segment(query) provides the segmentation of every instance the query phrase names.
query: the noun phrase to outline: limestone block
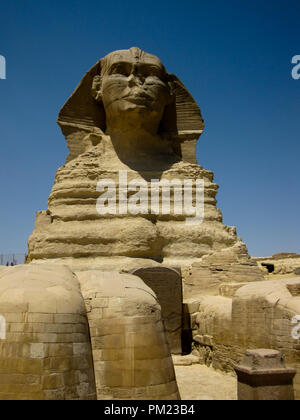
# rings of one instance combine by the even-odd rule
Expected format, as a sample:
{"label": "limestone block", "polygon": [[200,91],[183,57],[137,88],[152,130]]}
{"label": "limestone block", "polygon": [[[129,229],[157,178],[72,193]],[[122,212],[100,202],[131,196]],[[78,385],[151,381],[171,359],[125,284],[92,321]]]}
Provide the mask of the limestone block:
{"label": "limestone block", "polygon": [[288,289],[292,296],[297,297],[295,296],[300,296],[300,278],[298,279],[292,279],[288,281],[287,286]]}
{"label": "limestone block", "polygon": [[185,299],[184,302],[184,309],[185,313],[191,314],[196,313],[199,311],[199,300],[196,298],[191,298],[189,299]]}
{"label": "limestone block", "polygon": [[208,335],[193,335],[193,340],[203,346],[206,346],[213,347],[213,337]]}
{"label": "limestone block", "polygon": [[229,297],[229,298],[233,298],[237,290],[246,285],[248,283],[223,283],[225,284],[221,284],[219,288],[219,292],[220,296]]}
{"label": "limestone block", "polygon": [[178,355],[174,355],[172,356],[173,362],[175,366],[190,366],[194,364],[198,364],[199,362],[199,356],[198,356],[191,354],[189,355],[182,356]]}
{"label": "limestone block", "polygon": [[[201,261],[193,263],[188,272],[184,271],[184,294],[185,298],[192,297],[196,295],[203,295],[207,294],[214,295],[224,294],[225,296],[232,297],[235,291],[239,288],[238,284],[265,280],[256,262],[249,257],[246,246],[242,242],[238,241],[237,243],[230,247],[214,252],[202,257]],[[226,286],[227,283],[233,286]],[[235,283],[237,286],[232,285]]]}
{"label": "limestone block", "polygon": [[263,349],[247,350],[241,365],[234,366],[238,377],[238,400],[294,400],[293,379],[296,373],[296,369],[287,369],[283,360],[282,356],[278,351]]}

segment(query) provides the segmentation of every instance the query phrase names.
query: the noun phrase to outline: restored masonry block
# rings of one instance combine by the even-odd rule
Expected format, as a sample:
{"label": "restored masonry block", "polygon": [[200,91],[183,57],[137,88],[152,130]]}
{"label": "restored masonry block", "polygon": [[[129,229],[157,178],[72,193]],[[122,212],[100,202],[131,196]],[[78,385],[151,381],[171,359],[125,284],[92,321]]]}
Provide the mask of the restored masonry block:
{"label": "restored masonry block", "polygon": [[30,265],[11,268],[0,272],[0,311],[6,322],[6,338],[0,341],[0,400],[51,400],[64,399],[75,400],[96,399],[96,392],[91,347],[86,312],[78,281],[69,269],[62,267],[44,265],[44,266]]}
{"label": "restored masonry block", "polygon": [[161,309],[154,292],[138,277],[132,275],[109,272],[90,271],[78,273],[85,302],[89,321],[98,399],[130,399],[137,400],[166,399],[175,400],[180,399],[176,382],[173,364],[162,320]]}
{"label": "restored masonry block", "polygon": [[296,369],[288,369],[286,368],[281,355],[278,351],[262,349],[248,350],[241,364],[234,367],[238,380],[238,400],[294,400],[293,380],[296,373]]}
{"label": "restored masonry block", "polygon": [[5,339],[0,339],[0,400],[78,400],[97,399],[180,399],[172,360],[162,319],[160,306],[154,293],[139,277],[115,272],[90,271],[78,273],[78,278],[66,267],[43,265],[19,266],[0,271],[0,308],[6,323]]}
{"label": "restored masonry block", "polygon": [[131,271],[133,274],[139,276],[144,282],[148,286],[155,292],[162,309],[162,316],[165,326],[167,337],[171,352],[174,354],[181,354],[182,350],[181,339],[182,341],[182,304],[182,281],[180,271],[173,268],[163,267],[146,267]]}

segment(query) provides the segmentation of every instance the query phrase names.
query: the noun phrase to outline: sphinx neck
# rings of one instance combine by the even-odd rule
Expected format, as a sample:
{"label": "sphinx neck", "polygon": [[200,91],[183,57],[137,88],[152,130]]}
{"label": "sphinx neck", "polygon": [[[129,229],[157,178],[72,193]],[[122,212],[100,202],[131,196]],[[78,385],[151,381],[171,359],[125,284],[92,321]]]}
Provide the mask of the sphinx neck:
{"label": "sphinx neck", "polygon": [[164,169],[179,159],[174,155],[174,151],[170,142],[157,135],[141,129],[131,130],[119,130],[115,128],[114,130],[106,130],[106,133],[109,137],[112,146],[119,159],[124,163],[137,170],[146,169],[155,169],[159,170],[162,168]]}
{"label": "sphinx neck", "polygon": [[118,128],[110,129],[109,126],[106,132],[110,137],[113,145],[117,153],[122,155],[128,158],[133,156],[155,156],[156,154],[167,153],[169,152],[169,145],[158,135],[154,133],[150,132],[146,130],[141,127],[135,127],[135,130],[129,128],[127,129],[123,127],[119,129]]}

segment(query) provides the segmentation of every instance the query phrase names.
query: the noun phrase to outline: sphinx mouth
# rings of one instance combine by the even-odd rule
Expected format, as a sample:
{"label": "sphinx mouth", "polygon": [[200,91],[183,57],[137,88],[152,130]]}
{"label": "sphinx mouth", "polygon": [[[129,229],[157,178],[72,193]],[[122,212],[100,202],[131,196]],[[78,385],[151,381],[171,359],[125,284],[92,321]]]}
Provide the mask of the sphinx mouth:
{"label": "sphinx mouth", "polygon": [[144,105],[150,101],[152,99],[148,96],[136,95],[131,95],[124,98],[125,100],[135,104],[142,105]]}
{"label": "sphinx mouth", "polygon": [[150,95],[143,90],[137,89],[133,89],[129,94],[124,97],[124,99],[132,101],[148,101],[153,99]]}

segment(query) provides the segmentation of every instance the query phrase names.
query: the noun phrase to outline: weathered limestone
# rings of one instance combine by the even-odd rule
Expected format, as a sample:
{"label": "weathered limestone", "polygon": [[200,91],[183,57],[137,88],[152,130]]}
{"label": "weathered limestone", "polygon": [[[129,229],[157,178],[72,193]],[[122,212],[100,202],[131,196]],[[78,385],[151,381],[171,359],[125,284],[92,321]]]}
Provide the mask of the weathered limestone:
{"label": "weathered limestone", "polygon": [[98,399],[157,400],[175,400],[180,399],[177,386],[173,365],[162,319],[160,306],[154,293],[140,278],[132,275],[113,272],[88,271],[78,273],[88,315],[93,353]]}
{"label": "weathered limestone", "polygon": [[[216,206],[217,185],[213,181],[213,173],[198,165],[195,156],[196,142],[203,131],[204,125],[200,110],[191,95],[177,77],[167,73],[159,58],[135,48],[113,52],[98,62],[84,77],[59,114],[58,122],[66,138],[70,153],[64,166],[57,171],[54,185],[49,198],[48,210],[37,213],[35,229],[29,240],[29,262],[50,262],[69,265],[75,271],[95,269],[104,270],[130,270],[145,267],[163,265],[184,267],[183,274],[187,294],[202,293],[204,284],[241,281],[262,280],[262,275],[254,262],[250,260],[247,250],[237,237],[235,228],[222,225],[222,213]],[[175,198],[171,195],[171,214],[164,214],[161,208],[157,213],[101,215],[96,211],[96,204],[101,194],[96,190],[97,182],[104,179],[110,179],[116,182],[118,192],[121,188],[119,181],[119,171],[125,171],[128,182],[137,179],[149,188],[151,179],[172,181],[176,179],[182,182],[190,178],[194,183],[200,179],[204,179],[204,219],[203,224],[192,226],[186,224],[187,213],[175,214],[172,204]],[[226,251],[235,255],[232,261],[221,260],[219,265],[224,266],[224,272],[217,275],[218,267],[211,267],[205,255],[215,260]],[[190,279],[194,282],[190,288]]]}
{"label": "weathered limestone", "polygon": [[0,271],[0,313],[6,322],[6,332],[5,337],[0,338],[0,400],[6,400],[83,400],[96,398],[96,393],[91,350],[86,312],[78,281],[68,268],[45,265],[29,265],[5,269]]}
{"label": "weathered limestone", "polygon": [[228,283],[233,284],[239,284],[262,280],[263,277],[255,261],[250,258],[245,244],[239,241],[233,246],[203,257],[200,262],[195,262],[188,268],[183,270],[184,276],[184,297],[189,298],[198,295],[218,295],[221,286]]}
{"label": "weathered limestone", "polygon": [[264,257],[254,258],[253,260],[257,262],[260,268],[264,274],[272,273],[273,274],[289,274],[293,273],[297,275],[300,275],[300,269],[299,273],[295,272],[300,265],[300,255],[295,253],[281,253],[273,255],[272,257]]}
{"label": "weathered limestone", "polygon": [[167,338],[172,354],[182,354],[182,293],[182,280],[180,270],[173,268],[163,267],[147,267],[133,270],[132,274],[140,277],[148,287],[150,287],[155,293],[162,310],[162,317],[164,322]]}
{"label": "weathered limestone", "polygon": [[235,370],[238,378],[238,400],[273,400],[277,401],[282,400],[294,400],[293,380],[296,373],[296,369],[287,369],[281,354],[277,351],[265,349],[247,350],[245,356],[240,365],[235,366]]}

